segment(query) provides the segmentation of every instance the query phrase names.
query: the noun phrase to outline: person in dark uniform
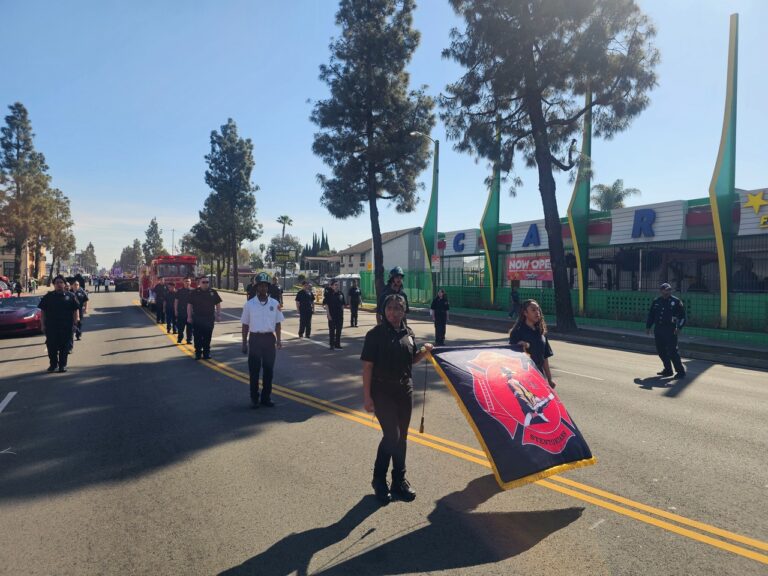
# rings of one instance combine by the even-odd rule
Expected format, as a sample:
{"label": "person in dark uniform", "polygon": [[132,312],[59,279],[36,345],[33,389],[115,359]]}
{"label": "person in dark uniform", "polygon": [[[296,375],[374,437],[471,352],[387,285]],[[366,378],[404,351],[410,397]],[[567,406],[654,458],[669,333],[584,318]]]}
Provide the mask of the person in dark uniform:
{"label": "person in dark uniform", "polygon": [[156,322],[160,324],[165,323],[165,303],[167,287],[166,289],[164,278],[160,278],[153,289],[155,296],[155,300]]}
{"label": "person in dark uniform", "polygon": [[402,268],[398,266],[390,270],[388,282],[379,298],[377,305],[377,323],[382,323],[384,320],[384,302],[387,296],[391,294],[397,294],[402,296],[405,300],[406,315],[410,312],[407,295],[403,289],[403,283],[404,273]]}
{"label": "person in dark uniform", "polygon": [[89,298],[86,290],[80,285],[78,281],[75,281],[72,287],[74,295],[77,299],[79,306],[79,318],[77,323],[76,323],[74,332],[77,340],[81,340],[82,334],[82,321],[87,312]]}
{"label": "person in dark uniform", "polygon": [[187,344],[192,344],[192,319],[187,317],[187,306],[192,291],[190,278],[183,279],[183,287],[176,291],[174,298],[174,310],[176,317],[177,330],[178,334],[177,343],[181,344],[184,340],[185,328],[186,330],[186,340]]}
{"label": "person in dark uniform", "polygon": [[282,308],[283,302],[283,297],[282,299],[283,290],[279,284],[278,277],[274,276],[272,279],[272,283],[270,284],[268,293],[270,297],[277,301]]}
{"label": "person in dark uniform", "polygon": [[[260,406],[272,407],[276,406],[271,400],[272,382],[276,357],[276,350],[281,348],[281,325],[284,320],[278,301],[269,296],[270,276],[262,272],[256,278],[257,293],[255,298],[246,301],[241,317],[242,329],[242,352],[248,355],[249,377],[251,404],[254,409]],[[261,394],[259,394],[259,373],[263,373]]]}
{"label": "person in dark uniform", "polygon": [[324,299],[322,303],[326,311],[329,329],[329,346],[331,350],[338,349],[342,349],[340,341],[343,325],[343,310],[346,303],[343,293],[340,290],[339,282],[334,280],[331,284],[331,291]]}
{"label": "person in dark uniform", "polygon": [[311,335],[312,321],[314,310],[315,296],[308,281],[302,282],[303,289],[299,291],[296,296],[296,307],[299,314],[299,329],[298,334],[300,338],[306,336],[308,339]]}
{"label": "person in dark uniform", "polygon": [[362,294],[357,284],[357,280],[352,280],[352,284],[348,292],[350,311],[350,327],[358,327],[358,311],[359,307],[362,302]]}
{"label": "person in dark uniform", "polygon": [[672,288],[670,284],[664,282],[660,287],[661,295],[652,302],[646,321],[646,333],[650,335],[650,328],[654,326],[654,335],[657,352],[663,364],[663,369],[657,375],[666,377],[673,376],[672,365],[676,371],[674,377],[678,379],[685,377],[686,373],[679,354],[678,345],[678,334],[686,322],[686,315],[683,303],[680,299],[672,295]]}
{"label": "person in dark uniform", "polygon": [[[407,438],[412,409],[412,365],[423,359],[433,347],[430,343],[417,350],[414,333],[405,323],[406,300],[400,295],[389,295],[384,304],[385,321],[371,329],[366,335],[361,356],[363,363],[363,390],[365,411],[374,412],[381,425],[383,436],[378,448],[374,465],[372,485],[377,499],[383,504],[390,502],[393,496],[405,501],[413,501],[416,495],[406,478],[406,460]],[[387,473],[392,461],[392,479],[391,488],[387,483]]]}
{"label": "person in dark uniform", "polygon": [[250,300],[255,297],[257,293],[256,276],[253,276],[250,283],[246,288],[246,292],[247,300]]}
{"label": "person in dark uniform", "polygon": [[199,286],[190,295],[187,307],[187,322],[191,318],[193,324],[195,355],[196,361],[201,358],[210,359],[210,345],[215,322],[221,322],[221,299],[217,291],[210,287],[210,278],[204,277],[199,280]]}
{"label": "person in dark uniform", "polygon": [[553,380],[548,360],[553,354],[547,336],[547,327],[539,304],[534,300],[526,300],[521,305],[517,320],[509,334],[509,346],[520,349],[530,355],[531,359],[539,370],[547,379],[550,387],[555,388],[556,384]]}
{"label": "person in dark uniform", "polygon": [[74,295],[65,290],[65,278],[58,274],[54,279],[54,291],[48,292],[41,300],[37,307],[42,311],[41,318],[41,328],[46,337],[46,343],[50,364],[47,372],[53,372],[58,368],[58,372],[66,372],[67,366],[67,359],[70,349],[73,327],[79,320],[79,305]]}
{"label": "person in dark uniform", "polygon": [[450,306],[445,292],[442,288],[438,290],[437,295],[433,300],[430,307],[430,315],[433,319],[435,330],[435,344],[441,346],[445,344],[445,336]]}
{"label": "person in dark uniform", "polygon": [[166,284],[165,313],[165,318],[167,333],[177,334],[176,316],[175,311],[175,299],[176,291],[174,283]]}

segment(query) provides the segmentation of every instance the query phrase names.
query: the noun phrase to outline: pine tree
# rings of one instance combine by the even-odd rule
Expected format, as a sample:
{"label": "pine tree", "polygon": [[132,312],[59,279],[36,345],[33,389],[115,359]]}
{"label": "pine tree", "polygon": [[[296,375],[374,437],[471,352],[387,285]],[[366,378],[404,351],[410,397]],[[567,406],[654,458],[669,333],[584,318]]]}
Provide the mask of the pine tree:
{"label": "pine tree", "polygon": [[148,228],[145,233],[146,240],[142,245],[142,249],[145,263],[149,263],[158,256],[168,254],[163,245],[163,241],[161,236],[160,231],[156,218],[152,218]]}

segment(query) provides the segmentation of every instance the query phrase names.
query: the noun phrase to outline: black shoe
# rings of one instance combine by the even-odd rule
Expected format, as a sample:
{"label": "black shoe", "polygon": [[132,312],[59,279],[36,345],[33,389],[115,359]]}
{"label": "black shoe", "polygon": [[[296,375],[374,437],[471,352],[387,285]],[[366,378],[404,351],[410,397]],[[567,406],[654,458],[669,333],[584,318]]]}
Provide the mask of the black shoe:
{"label": "black shoe", "polygon": [[174,329],[173,328],[171,333],[173,334],[175,334],[178,332]]}
{"label": "black shoe", "polygon": [[188,345],[192,345],[192,341],[191,340],[187,340],[186,342]]}
{"label": "black shoe", "polygon": [[332,344],[331,346],[330,344],[329,349],[333,351],[334,349],[335,351],[335,348]]}
{"label": "black shoe", "polygon": [[391,488],[391,495],[403,501],[410,502],[416,498],[416,493],[412,489],[408,481],[404,478],[400,480],[393,480]]}
{"label": "black shoe", "polygon": [[200,360],[202,356],[203,355],[199,352],[196,352],[195,355],[195,360]]}
{"label": "black shoe", "polygon": [[58,372],[61,373],[65,373],[67,370],[66,366],[61,366],[58,368]]}
{"label": "black shoe", "polygon": [[674,379],[681,379],[685,377],[686,376],[686,372],[684,371],[680,371],[682,372],[678,372],[674,375]]}
{"label": "black shoe", "polygon": [[57,369],[57,365],[56,364],[52,364],[47,368],[47,372],[49,372],[49,373],[53,372]]}
{"label": "black shoe", "polygon": [[673,374],[672,370],[666,370],[666,369],[659,372],[657,372],[657,375],[664,377],[668,377],[673,375]]}
{"label": "black shoe", "polygon": [[77,337],[76,335],[76,340],[79,341],[81,340],[81,336],[79,334]]}
{"label": "black shoe", "polygon": [[338,345],[334,347],[336,348],[334,349],[338,349],[340,350],[344,348],[340,345]]}
{"label": "black shoe", "polygon": [[183,339],[177,339],[177,344],[181,344],[183,343]]}
{"label": "black shoe", "polygon": [[211,359],[211,355],[208,353],[203,355],[203,359],[209,360]]}
{"label": "black shoe", "polygon": [[382,478],[374,478],[371,484],[372,488],[374,489],[374,493],[377,499],[383,505],[387,505],[392,501],[392,497],[389,488],[387,484],[386,479]]}
{"label": "black shoe", "polygon": [[275,407],[275,403],[274,402],[270,400],[265,400],[267,401],[262,400],[260,404],[263,406],[271,408],[271,407]]}

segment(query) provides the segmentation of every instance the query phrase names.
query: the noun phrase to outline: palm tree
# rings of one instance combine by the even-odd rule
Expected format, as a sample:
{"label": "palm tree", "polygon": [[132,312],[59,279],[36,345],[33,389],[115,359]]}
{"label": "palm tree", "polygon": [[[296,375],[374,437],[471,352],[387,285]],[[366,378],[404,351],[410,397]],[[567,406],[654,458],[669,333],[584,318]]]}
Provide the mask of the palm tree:
{"label": "palm tree", "polygon": [[277,218],[277,223],[282,224],[282,239],[284,239],[285,233],[285,229],[286,225],[290,227],[293,223],[292,219],[288,216],[286,215],[282,215]]}
{"label": "palm tree", "polygon": [[608,211],[615,208],[624,208],[624,201],[627,197],[641,193],[639,189],[633,188],[624,188],[623,179],[618,179],[610,186],[599,184],[592,187],[592,191],[591,200],[598,210],[603,211]]}

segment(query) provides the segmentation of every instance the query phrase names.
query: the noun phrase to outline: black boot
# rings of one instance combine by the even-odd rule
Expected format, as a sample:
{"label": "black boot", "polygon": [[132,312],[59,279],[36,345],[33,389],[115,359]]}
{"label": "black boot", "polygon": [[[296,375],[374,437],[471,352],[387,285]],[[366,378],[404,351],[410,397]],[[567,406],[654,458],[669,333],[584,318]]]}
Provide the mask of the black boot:
{"label": "black boot", "polygon": [[664,377],[668,377],[673,375],[673,373],[671,369],[665,369],[657,373],[657,375]]}
{"label": "black boot", "polygon": [[382,505],[386,505],[390,503],[392,499],[389,488],[387,484],[386,478],[378,477],[374,477],[371,484],[374,491],[376,497]]}
{"label": "black boot", "polygon": [[411,502],[416,498],[416,494],[412,489],[408,481],[404,477],[397,479],[393,477],[391,492],[392,496],[406,502]]}

